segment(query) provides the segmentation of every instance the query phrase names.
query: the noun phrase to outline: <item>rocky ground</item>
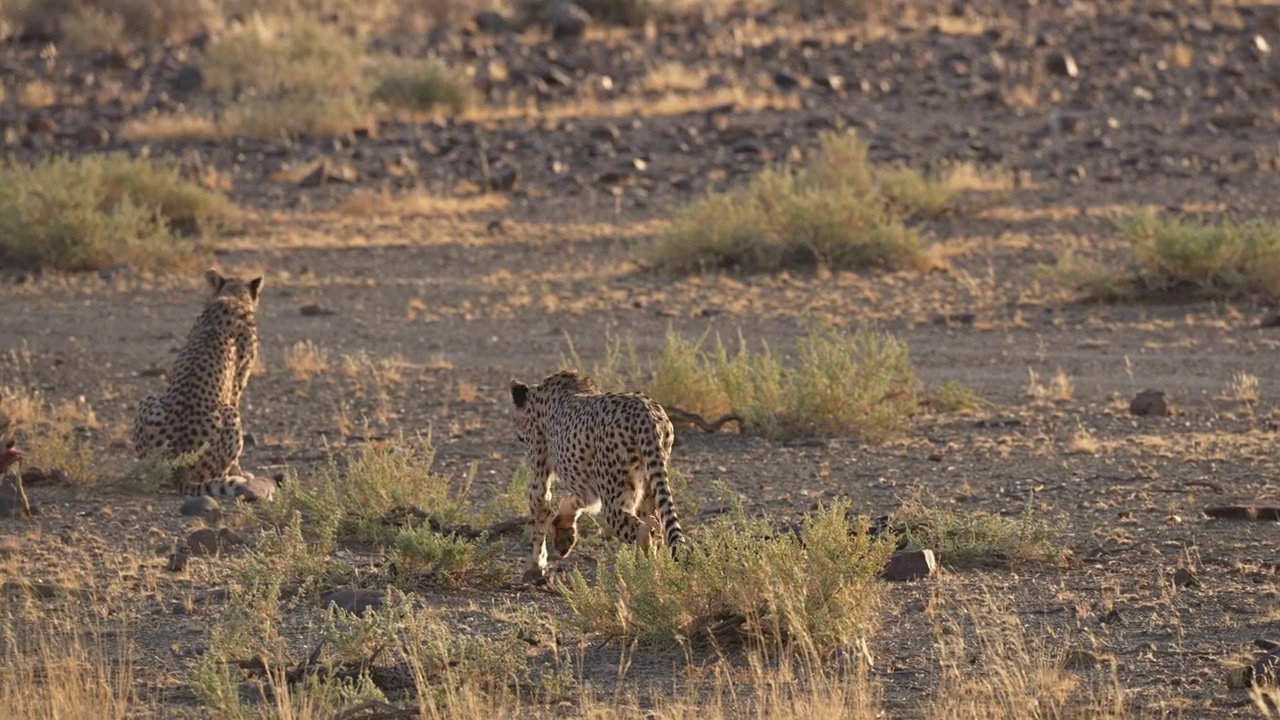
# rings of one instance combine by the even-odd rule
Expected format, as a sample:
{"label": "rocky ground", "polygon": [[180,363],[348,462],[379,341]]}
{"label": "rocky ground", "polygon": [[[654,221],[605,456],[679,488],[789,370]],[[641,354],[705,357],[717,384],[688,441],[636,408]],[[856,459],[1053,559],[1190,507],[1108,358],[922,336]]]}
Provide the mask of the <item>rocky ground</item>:
{"label": "rocky ground", "polygon": [[[731,433],[685,434],[677,455],[695,527],[726,506],[720,482],[750,511],[789,521],[826,498],[849,497],[856,512],[881,515],[918,496],[945,508],[1035,514],[1059,527],[1071,559],[1067,566],[955,571],[887,590],[890,618],[870,643],[891,715],[908,718],[936,680],[936,605],[991,596],[1053,648],[1081,648],[1110,661],[1084,674],[1114,675],[1134,716],[1249,717],[1256,712],[1242,691],[1227,688],[1227,670],[1275,629],[1277,525],[1207,518],[1206,506],[1273,501],[1279,335],[1267,323],[1271,300],[1088,305],[1044,272],[1067,249],[1119,263],[1111,214],[1146,205],[1164,212],[1275,218],[1280,12],[1274,5],[1213,3],[1212,11],[1155,3],[1113,11],[1082,4],[994,15],[960,2],[955,13],[904,15],[899,24],[802,22],[769,14],[637,29],[592,27],[580,41],[553,40],[546,32],[454,27],[411,42],[375,40],[378,51],[438,56],[473,71],[486,100],[462,118],[418,123],[385,121],[340,138],[263,141],[244,138],[172,139],[138,132],[139,119],[217,113],[219,97],[200,88],[198,42],[54,61],[38,41],[3,46],[5,152],[15,159],[116,150],[176,158],[189,176],[220,185],[244,212],[243,226],[218,241],[217,266],[267,277],[260,313],[263,364],[245,396],[249,468],[309,472],[369,440],[431,430],[439,471],[461,481],[473,468],[479,495],[503,493],[521,457],[506,414],[508,379],[534,380],[556,369],[571,342],[587,364],[602,360],[608,336],[633,339],[641,357],[653,356],[669,326],[693,337],[708,329],[786,348],[813,314],[847,327],[870,322],[905,339],[927,385],[958,380],[992,403],[971,414],[922,416],[903,440],[876,446],[841,440],[777,443]],[[173,540],[190,527],[174,498],[123,489],[108,480],[127,462],[124,427],[140,397],[154,391],[199,306],[200,273],[154,275],[122,269],[72,276],[18,269],[0,289],[4,385],[39,388],[49,400],[88,403],[97,421],[83,432],[105,479],[98,487],[32,487],[45,512],[35,519],[0,519],[5,573],[43,582],[132,589],[95,604],[97,614],[139,627],[135,675],[146,699],[180,715],[195,702],[183,679],[184,654],[219,615],[214,607],[174,616],[170,604],[223,582],[216,561],[201,559],[179,576],[162,571]],[[738,187],[769,162],[805,156],[821,130],[844,125],[870,140],[872,160],[936,169],[957,161],[1006,169],[1016,189],[925,229],[951,268],[929,273],[796,273],[771,276],[661,277],[645,269],[642,251],[672,212],[708,191]],[[440,605],[473,608],[533,602],[559,613],[554,598],[509,588],[495,593],[440,593]],[[628,677],[662,686],[683,654],[638,655]],[[1128,400],[1146,387],[1165,391],[1178,407],[1170,417],[1133,417]],[[293,372],[287,356],[303,340],[330,354],[333,372]],[[612,682],[619,658],[613,649],[592,651],[579,669],[586,682]],[[54,94],[38,103],[18,91],[38,81]],[[1071,388],[1036,394],[1059,371]],[[1257,377],[1256,398],[1239,388],[1240,373]],[[507,547],[514,574],[523,548]]]}

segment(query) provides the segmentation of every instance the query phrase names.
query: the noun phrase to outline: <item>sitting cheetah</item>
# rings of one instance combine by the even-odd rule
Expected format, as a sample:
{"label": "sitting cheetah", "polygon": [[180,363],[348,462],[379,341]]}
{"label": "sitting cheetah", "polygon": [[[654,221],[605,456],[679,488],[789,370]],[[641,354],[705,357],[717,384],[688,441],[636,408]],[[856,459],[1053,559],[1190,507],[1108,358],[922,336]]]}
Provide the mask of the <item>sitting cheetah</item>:
{"label": "sitting cheetah", "polygon": [[141,459],[161,449],[169,459],[199,450],[195,463],[174,470],[172,480],[181,495],[237,496],[245,480],[238,465],[243,446],[242,424],[238,406],[259,350],[255,312],[263,281],[262,276],[247,281],[233,277],[225,277],[211,269],[204,274],[212,290],[174,365],[165,394],[147,396],[140,404],[131,433],[137,456]]}
{"label": "sitting cheetah", "polygon": [[[667,482],[667,471],[675,429],[659,404],[640,393],[602,393],[590,378],[574,371],[562,371],[545,378],[533,387],[512,379],[509,389],[515,406],[513,419],[517,437],[524,446],[535,476],[529,494],[533,531],[532,558],[526,577],[532,578],[544,576],[547,564],[546,536],[551,525],[555,527],[554,544],[561,557],[566,556],[577,541],[576,522],[581,512],[598,513],[603,507],[607,528],[621,540],[649,548],[660,527],[673,554],[685,541]],[[554,476],[561,477],[567,493],[554,517],[550,503]]]}

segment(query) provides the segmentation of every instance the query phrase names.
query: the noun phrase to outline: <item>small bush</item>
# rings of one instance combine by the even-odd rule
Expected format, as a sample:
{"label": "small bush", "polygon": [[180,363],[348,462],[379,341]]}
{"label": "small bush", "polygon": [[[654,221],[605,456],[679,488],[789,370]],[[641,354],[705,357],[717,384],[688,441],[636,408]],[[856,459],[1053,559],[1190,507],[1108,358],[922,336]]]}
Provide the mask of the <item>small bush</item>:
{"label": "small bush", "polygon": [[796,343],[793,363],[767,346],[753,353],[740,336],[736,353],[730,354],[718,336],[712,349],[704,349],[706,337],[691,342],[670,329],[650,381],[642,383],[633,350],[630,378],[616,367],[623,353],[618,342],[609,351],[607,367],[592,373],[605,388],[620,389],[628,383],[638,386],[659,402],[713,420],[730,413],[741,417],[743,431],[773,438],[806,436],[848,437],[871,441],[887,439],[903,431],[910,417],[918,408],[920,390],[906,344],[887,334],[862,327],[851,333],[831,326],[816,325]]}
{"label": "small bush", "polygon": [[760,173],[743,192],[711,195],[680,212],[657,243],[654,259],[660,270],[681,273],[720,269],[737,269],[749,272],[773,271],[787,267],[821,265],[845,268],[877,267],[890,268],[923,267],[927,262],[918,233],[904,223],[913,216],[939,213],[949,207],[953,193],[945,183],[928,180],[915,171],[903,168],[875,169],[867,161],[867,146],[852,133],[828,133],[821,137],[818,157],[804,168],[769,168]]}
{"label": "small bush", "polygon": [[470,107],[472,100],[472,88],[466,77],[450,70],[437,60],[429,60],[388,71],[380,75],[370,93],[370,100],[397,110],[425,113],[443,109],[453,114],[460,114]]}
{"label": "small bush", "polygon": [[1118,270],[1065,254],[1057,266],[1059,274],[1097,299],[1120,299],[1138,296],[1189,295],[1200,298],[1230,298],[1258,294],[1274,295],[1280,292],[1280,226],[1259,220],[1245,222],[1223,221],[1219,223],[1160,218],[1153,212],[1143,211],[1117,223],[1122,238],[1132,254],[1126,269]]}
{"label": "small bush", "polygon": [[313,483],[286,482],[276,502],[260,506],[260,511],[271,525],[286,527],[295,512],[304,515],[309,528],[335,528],[335,539],[392,546],[403,528],[426,516],[443,523],[457,522],[462,517],[465,489],[454,489],[448,477],[433,473],[434,449],[428,441],[416,449],[401,443],[390,447],[362,447],[346,464],[345,470],[335,463],[323,468]]}
{"label": "small bush", "polygon": [[1058,563],[1064,559],[1063,550],[1053,542],[1056,534],[1053,529],[1033,515],[1030,505],[1020,517],[1012,518],[983,512],[961,513],[943,509],[928,508],[917,502],[910,502],[901,510],[896,519],[902,528],[902,542],[907,549],[930,548],[937,554],[939,561],[952,566],[1002,566],[1020,562]]}
{"label": "small bush", "polygon": [[718,518],[705,528],[686,562],[677,563],[666,553],[647,554],[629,545],[620,547],[613,565],[602,566],[594,587],[575,571],[563,593],[582,631],[658,645],[673,645],[702,635],[727,619],[740,618],[747,640],[772,645],[791,642],[823,653],[849,645],[869,631],[880,594],[875,581],[893,547],[891,543],[870,540],[865,523],[850,525],[847,502],[818,511],[804,523],[803,542],[792,534],[778,534],[767,523],[740,518]]}
{"label": "small bush", "polygon": [[281,27],[255,16],[249,23],[210,46],[202,62],[206,85],[229,96],[232,101],[225,116],[229,131],[254,137],[267,138],[304,134],[321,136],[348,132],[367,123],[361,46],[314,19],[299,19]]}
{"label": "small bush", "polygon": [[94,270],[120,263],[150,269],[181,263],[197,254],[196,244],[176,237],[174,228],[190,228],[230,215],[230,204],[224,197],[181,179],[175,168],[162,168],[145,159],[131,159],[121,153],[76,157],[50,157],[30,166],[10,162],[0,168],[0,252],[11,262],[49,266],[69,271]]}
{"label": "small bush", "polygon": [[208,9],[209,4],[182,0],[15,0],[0,6],[0,14],[31,34],[55,38],[59,48],[82,53],[117,47],[126,40],[140,44],[187,37],[207,26],[214,16]]}

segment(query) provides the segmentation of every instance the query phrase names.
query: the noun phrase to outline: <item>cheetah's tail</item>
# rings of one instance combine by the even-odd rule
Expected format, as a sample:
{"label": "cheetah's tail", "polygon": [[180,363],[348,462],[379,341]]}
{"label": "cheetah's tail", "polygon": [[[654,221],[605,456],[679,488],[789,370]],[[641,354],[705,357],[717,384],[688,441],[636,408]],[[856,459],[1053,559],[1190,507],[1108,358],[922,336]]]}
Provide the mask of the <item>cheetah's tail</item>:
{"label": "cheetah's tail", "polygon": [[687,541],[681,527],[678,515],[675,509],[668,482],[666,463],[658,459],[654,459],[649,462],[647,469],[651,491],[654,495],[662,524],[666,545],[675,553],[680,546],[684,545]]}

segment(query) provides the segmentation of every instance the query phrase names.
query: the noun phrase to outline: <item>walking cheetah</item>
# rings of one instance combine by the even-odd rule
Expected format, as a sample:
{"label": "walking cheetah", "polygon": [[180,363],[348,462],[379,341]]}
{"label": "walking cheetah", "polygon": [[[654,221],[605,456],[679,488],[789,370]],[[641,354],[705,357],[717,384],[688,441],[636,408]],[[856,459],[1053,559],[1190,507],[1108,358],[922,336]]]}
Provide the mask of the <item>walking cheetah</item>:
{"label": "walking cheetah", "polygon": [[165,393],[147,396],[141,403],[133,424],[132,439],[139,459],[162,449],[169,460],[199,450],[194,464],[174,469],[172,480],[181,495],[237,496],[245,481],[238,464],[243,447],[242,422],[238,407],[259,350],[255,312],[264,278],[258,277],[246,281],[236,277],[225,277],[211,269],[204,274],[212,292],[176,360]]}
{"label": "walking cheetah", "polygon": [[[655,536],[663,537],[674,554],[685,542],[666,477],[675,430],[661,406],[641,393],[602,393],[589,377],[574,371],[560,371],[531,386],[512,379],[509,387],[515,408],[513,418],[517,437],[524,446],[535,476],[528,493],[533,527],[532,555],[526,577],[542,577],[547,567],[546,534],[554,526],[554,546],[561,557],[568,555],[577,540],[576,522],[582,511],[597,513],[603,508],[607,528],[622,541],[650,548]],[[567,492],[554,516],[550,503],[554,477],[559,475]]]}

